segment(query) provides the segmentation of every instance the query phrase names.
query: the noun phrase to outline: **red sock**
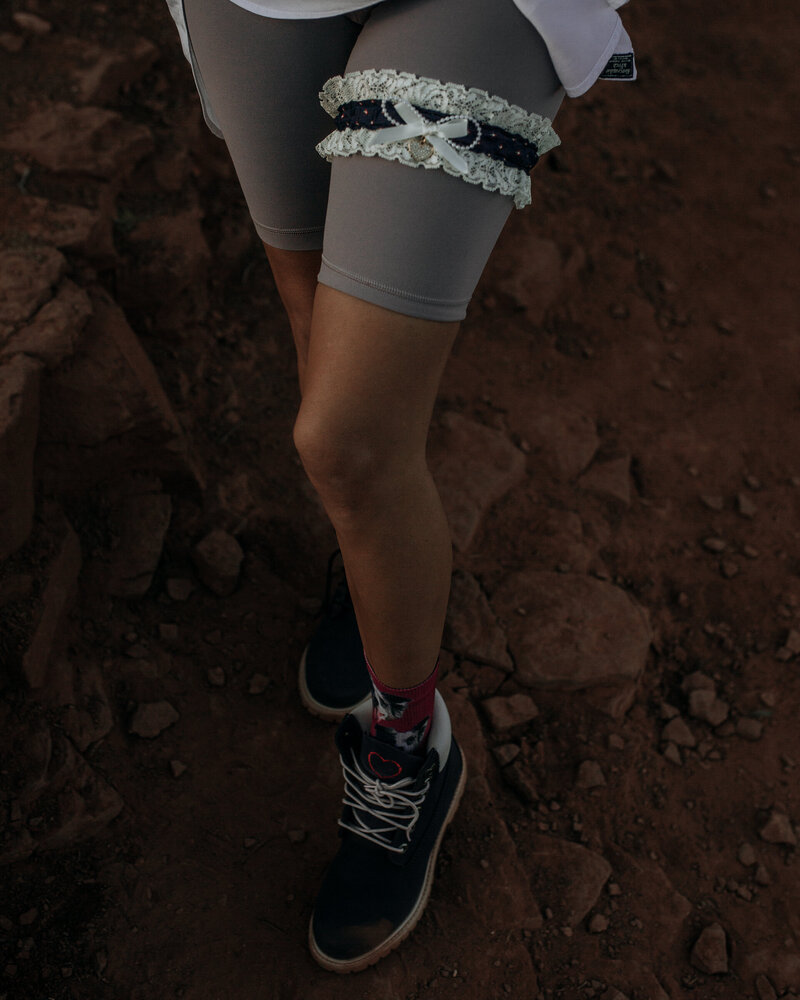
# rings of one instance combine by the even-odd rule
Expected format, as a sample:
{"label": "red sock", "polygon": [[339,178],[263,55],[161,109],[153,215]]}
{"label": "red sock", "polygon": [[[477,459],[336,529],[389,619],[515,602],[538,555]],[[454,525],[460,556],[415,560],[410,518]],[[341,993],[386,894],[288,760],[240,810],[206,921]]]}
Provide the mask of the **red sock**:
{"label": "red sock", "polygon": [[413,687],[401,689],[390,687],[377,678],[364,652],[364,657],[372,683],[372,719],[370,735],[407,753],[423,754],[432,720],[439,663],[438,657],[434,669],[427,678]]}

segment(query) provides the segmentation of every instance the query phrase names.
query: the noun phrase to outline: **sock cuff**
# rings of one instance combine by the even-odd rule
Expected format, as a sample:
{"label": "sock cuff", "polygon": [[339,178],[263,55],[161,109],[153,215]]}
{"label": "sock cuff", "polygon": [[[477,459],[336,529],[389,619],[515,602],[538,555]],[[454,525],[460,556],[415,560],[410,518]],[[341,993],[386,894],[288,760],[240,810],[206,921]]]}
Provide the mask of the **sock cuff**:
{"label": "sock cuff", "polygon": [[377,677],[373,668],[368,659],[365,651],[362,646],[363,655],[372,682],[376,685],[383,691],[392,694],[412,695],[421,692],[423,688],[431,684],[435,685],[441,658],[438,656],[434,667],[430,674],[421,681],[411,687],[405,688],[397,688],[386,684]]}

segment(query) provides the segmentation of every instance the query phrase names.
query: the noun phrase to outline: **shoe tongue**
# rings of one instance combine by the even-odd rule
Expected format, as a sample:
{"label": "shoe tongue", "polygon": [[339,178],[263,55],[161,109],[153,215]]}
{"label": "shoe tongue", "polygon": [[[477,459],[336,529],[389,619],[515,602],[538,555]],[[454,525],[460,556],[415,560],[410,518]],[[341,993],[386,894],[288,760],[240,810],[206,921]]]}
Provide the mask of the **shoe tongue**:
{"label": "shoe tongue", "polygon": [[364,733],[360,750],[360,763],[365,772],[387,782],[392,782],[409,777],[416,777],[425,761],[424,757],[407,753],[369,735],[369,733]]}

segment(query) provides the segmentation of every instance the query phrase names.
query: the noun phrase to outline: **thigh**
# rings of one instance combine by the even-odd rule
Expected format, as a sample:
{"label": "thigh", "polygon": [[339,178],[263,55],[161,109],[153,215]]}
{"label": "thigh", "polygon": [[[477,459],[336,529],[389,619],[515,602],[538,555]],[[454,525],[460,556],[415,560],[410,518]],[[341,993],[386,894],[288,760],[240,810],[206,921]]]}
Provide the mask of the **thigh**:
{"label": "thigh", "polygon": [[315,150],[315,145],[330,131],[330,118],[320,105],[318,93],[326,78],[342,72],[361,28],[345,16],[306,20],[269,18],[248,11],[227,0],[183,0],[189,38],[204,85],[221,128],[256,229],[264,242],[286,250],[321,249],[331,167]]}
{"label": "thigh", "polygon": [[[353,155],[333,159],[319,281],[355,296],[416,317],[445,321],[462,319],[483,269],[515,202],[510,198],[437,169],[415,168],[377,156]],[[387,0],[373,8],[347,62],[346,72],[386,68],[487,91],[531,113],[553,119],[565,95],[541,36],[510,0]]]}

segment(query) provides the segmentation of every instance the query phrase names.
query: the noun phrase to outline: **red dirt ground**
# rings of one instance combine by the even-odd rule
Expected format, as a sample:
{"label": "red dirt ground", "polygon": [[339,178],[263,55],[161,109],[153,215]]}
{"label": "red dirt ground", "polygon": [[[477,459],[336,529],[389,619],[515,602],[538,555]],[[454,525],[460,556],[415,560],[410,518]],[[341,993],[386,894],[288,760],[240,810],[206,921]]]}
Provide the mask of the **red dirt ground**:
{"label": "red dirt ground", "polygon": [[[156,43],[159,58],[143,77],[123,86],[106,103],[155,135],[155,148],[116,196],[116,262],[92,275],[76,261],[73,281],[100,280],[122,305],[155,366],[206,473],[205,492],[172,492],[173,515],[159,569],[145,597],[125,601],[104,596],[91,554],[91,505],[74,512],[86,554],[69,650],[102,660],[117,724],[86,756],[121,794],[126,808],[102,835],[72,850],[32,858],[3,869],[4,962],[0,967],[0,998],[34,1000],[47,997],[215,1000],[377,998],[605,998],[713,1000],[800,995],[800,881],[796,847],[759,836],[773,809],[800,823],[800,660],[776,655],[800,623],[800,330],[797,303],[799,27],[794,4],[638,1],[622,12],[638,51],[639,81],[629,85],[602,83],[562,108],[556,126],[564,144],[535,170],[533,208],[512,214],[476,291],[446,373],[435,418],[453,409],[522,443],[532,441],[531,414],[543,406],[569,420],[589,419],[604,454],[630,456],[631,500],[627,505],[585,490],[529,445],[525,479],[489,509],[472,544],[455,562],[478,579],[490,602],[504,579],[523,568],[554,570],[579,560],[632,595],[648,612],[654,640],[631,707],[615,719],[577,692],[532,690],[540,715],[512,734],[539,797],[527,802],[484,749],[502,742],[474,709],[485,696],[523,690],[513,676],[449,655],[445,685],[475,776],[443,847],[429,908],[407,943],[376,967],[353,977],[335,977],[313,964],[304,941],[315,889],[335,846],[341,779],[330,727],[303,712],[294,679],[335,539],[291,449],[291,428],[299,399],[288,323],[222,146],[201,125],[192,83],[164,4],[37,4],[54,29],[4,58],[0,118],[14,124],[63,93],[70,35],[118,48],[140,35]],[[146,247],[128,238],[141,217],[176,214],[196,203],[212,255],[207,293],[191,282],[177,302],[162,302],[156,275],[145,303],[129,293],[145,269]],[[167,578],[192,576],[190,548],[210,527],[234,532],[246,553],[241,583],[226,599],[197,584],[188,601],[175,602],[164,593]],[[550,867],[540,857],[544,833],[590,849],[611,865],[611,877],[591,896],[591,873]],[[685,678],[699,670],[731,708],[728,722],[716,728],[689,715]],[[153,741],[127,733],[132,705],[162,698],[179,708],[180,720]],[[729,970],[709,974],[690,959],[700,931],[717,921],[725,931]],[[663,755],[664,701],[681,711],[697,739],[677,765]],[[27,182],[31,192],[81,205],[80,183],[42,172]],[[607,784],[591,791],[576,785],[576,767],[587,757],[599,762]],[[591,912],[572,925],[562,912],[565,895],[587,891]],[[737,859],[742,843],[752,844],[761,869]],[[253,672],[270,679],[262,695],[248,694]],[[226,685],[210,686],[206,672],[222,665]],[[40,915],[27,930],[17,919],[33,906]],[[537,254],[556,245],[559,255],[544,268]],[[13,159],[5,156],[4,183],[16,182]],[[722,554],[703,546],[710,536],[727,542]],[[174,642],[160,637],[164,622],[178,625]],[[763,724],[759,738],[748,738],[747,718]],[[608,918],[606,930],[588,929],[597,912]],[[169,761],[188,765],[176,779]],[[0,30],[16,31],[6,12]]]}

